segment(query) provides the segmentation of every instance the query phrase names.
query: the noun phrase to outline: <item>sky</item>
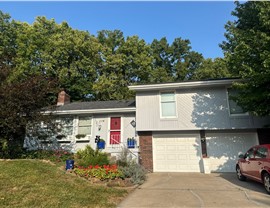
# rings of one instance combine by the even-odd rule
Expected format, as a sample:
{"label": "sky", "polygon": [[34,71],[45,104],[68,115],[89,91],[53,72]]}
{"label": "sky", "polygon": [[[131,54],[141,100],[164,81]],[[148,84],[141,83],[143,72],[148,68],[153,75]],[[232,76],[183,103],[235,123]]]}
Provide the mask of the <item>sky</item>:
{"label": "sky", "polygon": [[37,16],[44,16],[48,19],[54,19],[58,23],[65,21],[74,29],[87,31],[96,36],[98,31],[103,30],[113,30],[117,29],[122,31],[125,37],[136,35],[150,44],[155,39],[159,40],[165,36],[170,44],[176,38],[188,39],[191,43],[192,50],[200,53],[206,58],[224,57],[219,44],[226,40],[224,36],[226,23],[236,19],[231,14],[235,7],[233,1],[165,1],[150,1],[146,2],[142,1],[84,1],[29,1],[25,2],[21,1],[14,2],[6,1],[1,1],[0,8],[2,12],[10,14],[11,18],[15,20],[32,24]]}

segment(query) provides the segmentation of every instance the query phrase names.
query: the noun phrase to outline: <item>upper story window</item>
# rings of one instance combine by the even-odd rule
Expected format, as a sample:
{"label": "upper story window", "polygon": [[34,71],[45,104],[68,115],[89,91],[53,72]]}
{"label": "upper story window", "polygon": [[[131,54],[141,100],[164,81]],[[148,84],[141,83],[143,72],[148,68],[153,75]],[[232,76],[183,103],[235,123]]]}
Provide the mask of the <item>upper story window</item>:
{"label": "upper story window", "polygon": [[237,90],[229,88],[228,90],[227,88],[228,94],[228,99],[229,105],[230,115],[247,115],[247,111],[246,113],[234,100],[232,100],[231,96],[237,96],[238,92]]}
{"label": "upper story window", "polygon": [[164,92],[160,94],[161,98],[161,117],[163,118],[167,118],[176,117],[176,108],[175,93],[173,92]]}
{"label": "upper story window", "polygon": [[78,134],[91,135],[92,129],[92,117],[89,117],[85,116],[83,117],[79,117],[78,128]]}

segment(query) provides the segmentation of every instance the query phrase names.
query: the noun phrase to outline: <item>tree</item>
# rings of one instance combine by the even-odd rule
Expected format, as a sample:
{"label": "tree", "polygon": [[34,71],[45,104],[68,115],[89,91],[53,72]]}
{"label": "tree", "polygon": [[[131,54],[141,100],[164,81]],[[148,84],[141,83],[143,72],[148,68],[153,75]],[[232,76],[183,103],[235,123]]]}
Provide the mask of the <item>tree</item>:
{"label": "tree", "polygon": [[192,80],[201,80],[210,79],[227,78],[231,77],[231,75],[227,67],[225,60],[221,58],[212,59],[208,58],[209,59],[204,59],[202,63],[194,72],[192,76]]}
{"label": "tree", "polygon": [[32,77],[25,80],[21,80],[16,82],[9,82],[3,79],[7,78],[6,73],[1,76],[0,85],[0,157],[16,157],[16,153],[23,147],[23,143],[26,133],[26,126],[36,122],[40,122],[49,119],[42,114],[42,108],[50,106],[55,102],[55,100],[51,100],[53,94],[55,98],[57,89],[54,81],[47,78],[47,77],[39,75],[32,76]]}
{"label": "tree", "polygon": [[21,74],[20,78],[14,79],[14,78],[19,71],[17,67],[18,60],[22,59],[20,56],[21,51],[17,49],[21,46],[18,41],[18,31],[21,31],[27,25],[10,20],[10,16],[0,11],[0,89],[0,157],[15,157],[17,150],[22,148],[22,144],[24,140],[26,125],[31,123],[40,121],[45,119],[40,109],[49,106],[56,101],[55,99],[58,89],[55,81],[44,74],[42,75],[36,75],[26,76],[27,72]]}
{"label": "tree", "polygon": [[191,50],[190,41],[181,39],[182,38],[176,38],[170,46],[165,37],[158,41],[155,39],[151,44],[154,60],[153,64],[154,66],[154,71],[158,71],[166,77],[161,80],[156,80],[156,82],[173,81],[179,81],[188,80],[192,79],[192,76],[194,72],[201,64],[203,60],[203,56],[196,52]]}
{"label": "tree", "polygon": [[140,40],[139,37],[135,36],[128,37],[125,39],[122,32],[118,30],[110,31],[104,30],[98,32],[98,40],[103,46],[101,53],[102,61],[101,67],[97,71],[98,77],[93,87],[93,93],[96,100],[116,100],[129,99],[134,97],[134,93],[129,90],[128,86],[135,83],[148,83],[150,79],[150,76],[152,68],[152,60],[151,54],[150,47],[146,44],[144,40]]}
{"label": "tree", "polygon": [[87,32],[72,29],[66,22],[58,24],[53,20],[48,20],[44,17],[37,17],[33,25],[17,22],[16,35],[14,46],[16,46],[16,56],[13,58],[16,68],[9,79],[14,80],[29,77],[36,74],[41,75],[45,75],[50,78],[57,79],[58,86],[66,90],[71,96],[72,100],[82,100],[92,93],[92,85],[95,81],[97,77],[96,70],[101,62],[101,58],[99,54],[102,45],[96,39]]}
{"label": "tree", "polygon": [[241,93],[235,98],[236,102],[245,110],[261,116],[270,115],[270,50],[270,2],[259,2],[247,1],[249,2],[242,3],[236,2],[236,8],[231,14],[238,18],[232,22],[228,22],[225,27],[227,29],[225,36],[227,40],[222,43],[221,46],[223,50],[230,70],[233,75],[241,77],[244,81],[234,85]]}

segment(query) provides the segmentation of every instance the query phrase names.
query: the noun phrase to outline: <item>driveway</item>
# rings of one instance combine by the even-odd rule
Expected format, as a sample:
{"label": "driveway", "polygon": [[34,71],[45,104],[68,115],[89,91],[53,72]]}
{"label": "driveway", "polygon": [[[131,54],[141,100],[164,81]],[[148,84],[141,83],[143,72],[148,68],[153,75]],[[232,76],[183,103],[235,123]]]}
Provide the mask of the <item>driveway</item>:
{"label": "driveway", "polygon": [[242,182],[238,181],[234,173],[211,174],[191,173],[152,173],[148,175],[148,179],[144,184],[140,186],[118,205],[119,208],[125,208],[138,207],[142,208],[146,207],[150,207],[154,208],[159,207],[239,207],[270,207],[270,196],[264,192],[264,187],[260,184],[252,181]]}

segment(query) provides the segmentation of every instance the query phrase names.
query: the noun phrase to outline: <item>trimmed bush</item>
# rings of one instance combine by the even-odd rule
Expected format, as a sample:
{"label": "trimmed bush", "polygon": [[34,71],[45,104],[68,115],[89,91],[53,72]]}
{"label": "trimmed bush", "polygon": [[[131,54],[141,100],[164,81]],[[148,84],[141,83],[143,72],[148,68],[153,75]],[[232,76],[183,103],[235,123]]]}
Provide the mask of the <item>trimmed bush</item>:
{"label": "trimmed bush", "polygon": [[76,162],[78,166],[87,167],[91,166],[90,165],[94,166],[96,165],[100,165],[100,166],[109,164],[109,159],[107,154],[102,152],[101,153],[99,149],[95,150],[88,145],[83,150],[79,150],[75,155]]}

